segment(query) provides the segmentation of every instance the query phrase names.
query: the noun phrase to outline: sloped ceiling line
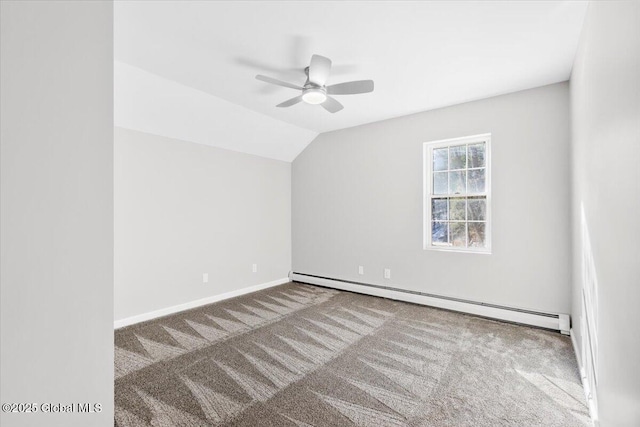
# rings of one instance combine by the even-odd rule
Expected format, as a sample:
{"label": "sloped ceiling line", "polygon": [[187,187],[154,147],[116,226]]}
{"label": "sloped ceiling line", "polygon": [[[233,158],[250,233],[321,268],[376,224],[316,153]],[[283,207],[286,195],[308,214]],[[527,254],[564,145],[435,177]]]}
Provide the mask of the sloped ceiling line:
{"label": "sloped ceiling line", "polygon": [[114,62],[114,122],[116,126],[245,153],[288,162],[292,162],[299,153],[316,137],[318,133],[289,124],[190,87],[162,77],[119,61]]}

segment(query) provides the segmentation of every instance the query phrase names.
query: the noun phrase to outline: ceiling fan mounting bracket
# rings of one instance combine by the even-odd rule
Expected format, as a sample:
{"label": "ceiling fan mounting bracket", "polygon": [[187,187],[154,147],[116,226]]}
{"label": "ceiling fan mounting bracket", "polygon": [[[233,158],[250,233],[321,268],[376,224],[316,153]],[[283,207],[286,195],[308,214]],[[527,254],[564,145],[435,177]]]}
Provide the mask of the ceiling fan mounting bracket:
{"label": "ceiling fan mounting bracket", "polygon": [[314,83],[309,80],[309,66],[306,66],[304,70],[306,76],[306,80],[303,86],[304,89],[315,88],[321,88],[325,86],[320,86]]}

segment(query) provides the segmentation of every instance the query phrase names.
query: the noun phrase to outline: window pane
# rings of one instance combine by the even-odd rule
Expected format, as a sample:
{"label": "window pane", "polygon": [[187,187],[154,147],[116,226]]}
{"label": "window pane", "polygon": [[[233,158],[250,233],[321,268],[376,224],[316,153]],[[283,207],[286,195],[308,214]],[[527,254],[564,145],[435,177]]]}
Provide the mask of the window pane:
{"label": "window pane", "polygon": [[433,170],[436,171],[447,170],[448,162],[448,148],[442,148],[440,149],[433,149]]}
{"label": "window pane", "polygon": [[446,221],[448,218],[448,199],[432,199],[432,220],[442,220]]}
{"label": "window pane", "polygon": [[479,223],[468,223],[469,242],[468,247],[486,247],[485,238],[485,222]]}
{"label": "window pane", "polygon": [[463,222],[452,222],[450,224],[451,244],[454,246],[463,247],[467,247],[466,236],[466,229],[467,223]]}
{"label": "window pane", "polygon": [[486,198],[469,198],[467,208],[468,206],[468,217],[467,217],[469,221],[484,221],[486,214]]}
{"label": "window pane", "polygon": [[477,144],[469,145],[468,148],[469,168],[477,168],[485,166],[485,145],[485,143]]}
{"label": "window pane", "polygon": [[448,223],[444,222],[432,222],[432,243],[448,243]]}
{"label": "window pane", "polygon": [[485,169],[478,169],[476,170],[469,170],[468,189],[468,193],[481,193],[485,191]]}
{"label": "window pane", "polygon": [[462,169],[466,168],[466,145],[457,146],[449,147],[449,169]]}
{"label": "window pane", "polygon": [[457,171],[455,172],[449,172],[449,194],[461,194],[466,193],[466,171]]}
{"label": "window pane", "polygon": [[447,172],[434,172],[433,175],[433,194],[447,194],[448,190]]}
{"label": "window pane", "polygon": [[475,139],[466,139],[452,140],[442,143],[424,144],[428,154],[423,168],[428,172],[429,187],[425,202],[429,204],[430,212],[424,223],[428,230],[432,247],[444,250],[451,248],[481,252],[490,246],[489,223],[490,210],[488,197],[490,175],[489,166],[489,140]]}
{"label": "window pane", "polygon": [[462,220],[462,221],[466,220],[466,200],[463,198],[450,198],[449,201],[450,207],[450,211],[449,216],[452,221],[458,220]]}

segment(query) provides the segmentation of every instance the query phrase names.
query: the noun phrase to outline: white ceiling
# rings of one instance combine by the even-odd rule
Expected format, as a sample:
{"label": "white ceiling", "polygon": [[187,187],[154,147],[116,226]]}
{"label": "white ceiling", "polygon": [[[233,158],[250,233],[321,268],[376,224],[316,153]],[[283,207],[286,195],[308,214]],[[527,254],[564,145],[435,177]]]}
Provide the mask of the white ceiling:
{"label": "white ceiling", "polygon": [[204,144],[279,160],[290,162],[317,136],[317,132],[301,128],[256,112],[195,89],[121,62],[116,61],[114,65],[114,122],[118,126],[177,139]]}
{"label": "white ceiling", "polygon": [[[221,108],[208,110],[219,115],[208,118],[205,113],[190,126],[205,127],[217,122],[227,126],[225,147],[290,161],[320,132],[325,132],[567,80],[570,74],[587,3],[570,1],[493,2],[259,2],[146,1],[142,2],[115,2],[115,58],[122,63],[120,81],[116,73],[116,94],[140,77],[127,74],[139,69],[163,79],[165,85],[179,84],[185,91],[197,91],[199,95],[215,97],[219,106],[234,104],[238,106],[230,119]],[[345,105],[344,110],[332,115],[320,107],[302,103],[282,110],[275,105],[298,94],[295,90],[268,85],[253,78],[258,73],[299,84],[305,81],[303,70],[314,52],[331,58],[335,66],[329,83],[360,79],[374,79],[376,87],[372,94],[336,97]],[[264,125],[266,117],[289,124],[268,129],[261,139],[283,146],[259,153],[238,138],[233,139],[234,130],[249,126],[256,120]],[[211,131],[190,132],[198,135],[196,142],[220,145]],[[119,117],[135,129],[138,119],[116,111],[116,125]],[[156,120],[166,127],[166,121],[177,120],[167,111],[156,115]],[[282,134],[283,128],[287,136],[298,138],[298,144],[291,144]],[[122,96],[131,100],[147,95],[130,93]],[[182,136],[178,130],[173,137],[194,140],[194,135]],[[153,123],[146,123],[146,131],[154,133]],[[147,100],[146,104],[159,103],[158,99]]]}

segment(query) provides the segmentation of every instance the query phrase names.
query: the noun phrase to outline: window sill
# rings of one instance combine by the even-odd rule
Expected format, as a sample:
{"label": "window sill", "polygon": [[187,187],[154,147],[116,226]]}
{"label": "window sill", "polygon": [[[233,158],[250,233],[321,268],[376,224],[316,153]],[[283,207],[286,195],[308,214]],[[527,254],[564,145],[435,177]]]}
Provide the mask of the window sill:
{"label": "window sill", "polygon": [[483,249],[472,249],[458,248],[445,246],[439,247],[441,246],[427,246],[422,249],[428,251],[445,252],[449,252],[464,253],[472,254],[491,255],[491,249],[487,248]]}

